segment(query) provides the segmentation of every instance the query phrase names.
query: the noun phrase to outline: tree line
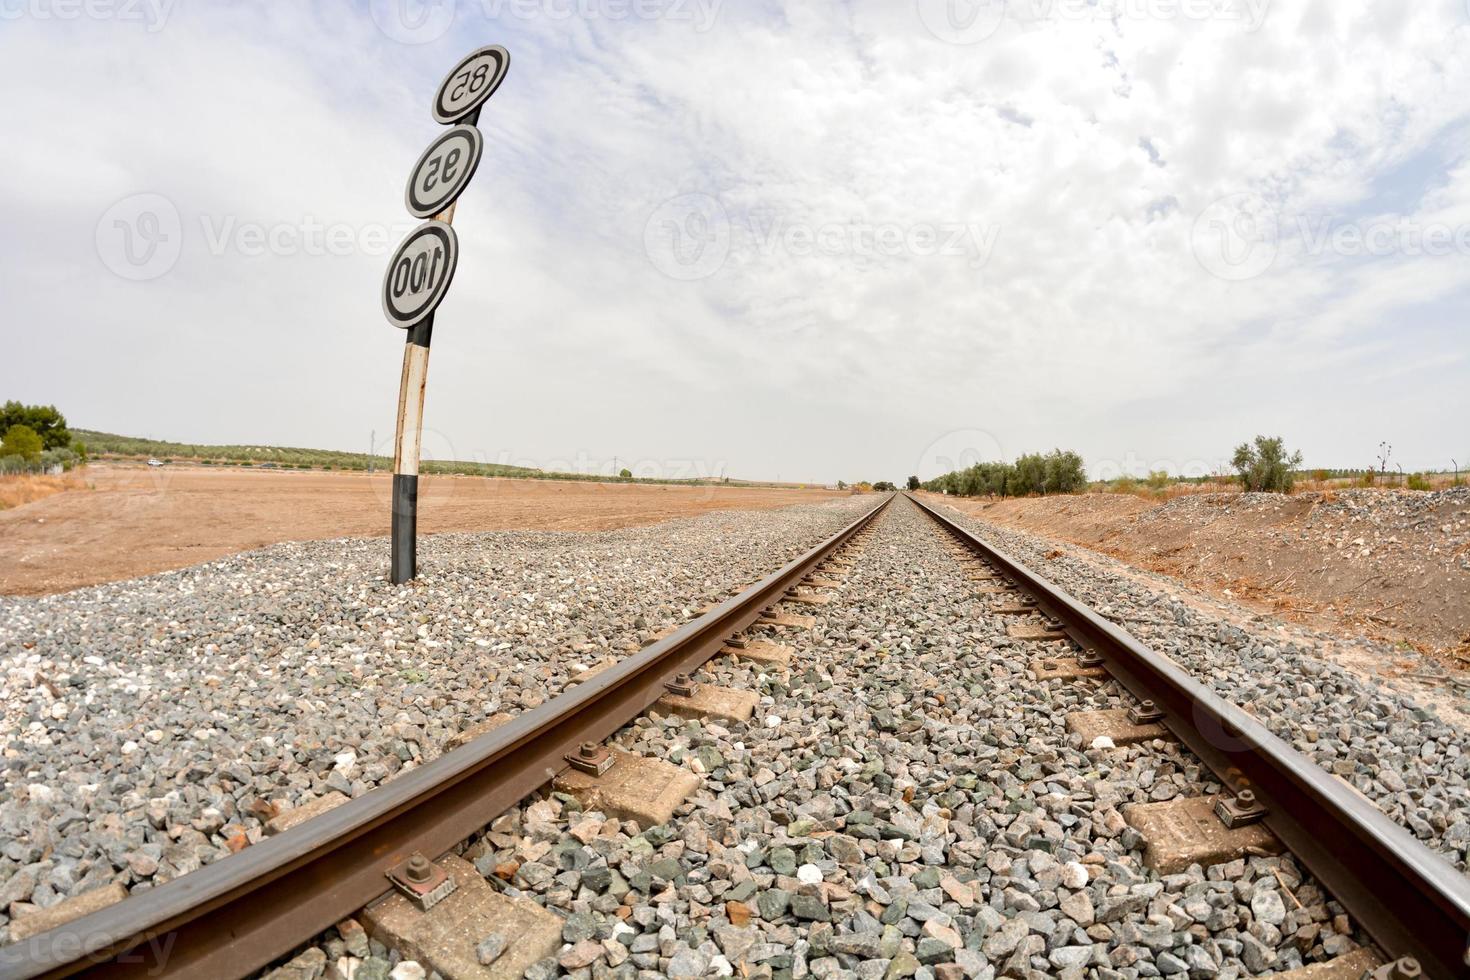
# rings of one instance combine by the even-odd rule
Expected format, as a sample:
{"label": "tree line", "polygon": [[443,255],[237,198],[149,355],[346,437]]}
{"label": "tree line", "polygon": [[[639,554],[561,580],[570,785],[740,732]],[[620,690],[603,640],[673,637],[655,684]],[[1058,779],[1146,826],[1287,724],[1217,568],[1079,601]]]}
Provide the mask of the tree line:
{"label": "tree line", "polygon": [[981,462],[967,468],[948,473],[922,484],[925,490],[961,496],[1022,496],[1077,493],[1088,485],[1083,459],[1077,453],[1057,449],[1045,454],[1036,453],[1022,455],[1013,463],[999,462]]}
{"label": "tree line", "polygon": [[73,440],[65,418],[54,406],[29,406],[11,399],[0,406],[0,474],[42,472],[59,467],[66,469],[86,458],[86,446]]}

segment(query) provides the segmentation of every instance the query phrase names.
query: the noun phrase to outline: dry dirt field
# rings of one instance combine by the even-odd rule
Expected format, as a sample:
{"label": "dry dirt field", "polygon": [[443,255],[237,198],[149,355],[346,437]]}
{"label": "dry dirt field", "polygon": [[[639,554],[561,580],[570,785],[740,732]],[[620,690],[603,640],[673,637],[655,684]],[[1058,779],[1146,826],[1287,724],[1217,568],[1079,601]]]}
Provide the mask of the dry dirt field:
{"label": "dry dirt field", "polygon": [[1283,495],[1234,493],[1184,496],[1160,503],[1129,495],[1093,494],[995,501],[943,498],[946,503],[993,522],[1090,548],[1147,570],[1170,575],[1197,589],[1322,629],[1405,643],[1463,666],[1470,663],[1470,490],[1462,488],[1431,493],[1391,490],[1350,490]]}
{"label": "dry dirt field", "polygon": [[[112,464],[93,464],[82,474],[81,487],[0,512],[0,594],[43,594],[172,569],[284,541],[385,535],[389,532],[391,475],[332,472]],[[422,478],[420,494],[419,532],[510,530],[601,530],[649,524],[716,510],[776,508],[846,495],[824,490],[606,484],[586,482],[441,476]]]}

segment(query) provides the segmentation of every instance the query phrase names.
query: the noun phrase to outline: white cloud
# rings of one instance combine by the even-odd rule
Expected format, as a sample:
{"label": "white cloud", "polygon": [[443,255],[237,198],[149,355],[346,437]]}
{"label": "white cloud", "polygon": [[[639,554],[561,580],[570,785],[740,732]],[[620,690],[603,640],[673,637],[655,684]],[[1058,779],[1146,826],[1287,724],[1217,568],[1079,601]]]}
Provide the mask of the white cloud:
{"label": "white cloud", "polygon": [[[462,457],[704,459],[746,476],[901,478],[946,430],[990,431],[1008,453],[1062,443],[1094,459],[1218,457],[1260,425],[1281,431],[1315,463],[1353,465],[1378,441],[1297,395],[1391,376],[1437,384],[1466,351],[1463,332],[1420,329],[1411,352],[1389,341],[1463,296],[1467,256],[1346,255],[1309,249],[1298,220],[1470,223],[1465,132],[1470,26],[1460,4],[1273,2],[1240,6],[1246,17],[1168,15],[1170,3],[1013,0],[991,34],[972,44],[945,44],[920,16],[923,4],[867,2],[695,6],[686,17],[585,21],[540,15],[485,20],[483,3],[460,3],[454,30],[422,46],[391,42],[366,14],[332,16],[295,5],[178,6],[158,31],[123,23],[14,18],[0,29],[1,124],[11,138],[0,165],[6,328],[36,356],[0,364],[6,393],[58,403],[80,424],[162,436],[355,446],[392,425],[398,335],[381,321],[376,292],[386,256],[362,246],[365,230],[410,224],[400,201],[407,168],[436,129],[427,116],[432,87],[463,50],[493,40],[513,50],[511,74],[483,117],[488,155],[456,218],[464,258],[437,332],[427,422]],[[139,284],[111,275],[95,253],[95,224],[120,198],[162,193],[180,211],[184,251],[167,276]],[[1214,277],[1199,261],[1198,216],[1236,194],[1261,202],[1281,223],[1269,266],[1244,282]],[[1451,392],[1441,419],[1385,386],[1370,396],[1375,420],[1419,466],[1454,452],[1467,396]],[[725,226],[672,222],[686,259],[727,232],[728,250],[704,278],[669,278],[644,244],[660,206],[685,198],[717,202]],[[349,255],[243,255],[237,238],[212,249],[206,232],[257,224],[299,241],[307,221],[354,229]],[[1140,399],[1175,405],[1173,412],[1139,411]]]}

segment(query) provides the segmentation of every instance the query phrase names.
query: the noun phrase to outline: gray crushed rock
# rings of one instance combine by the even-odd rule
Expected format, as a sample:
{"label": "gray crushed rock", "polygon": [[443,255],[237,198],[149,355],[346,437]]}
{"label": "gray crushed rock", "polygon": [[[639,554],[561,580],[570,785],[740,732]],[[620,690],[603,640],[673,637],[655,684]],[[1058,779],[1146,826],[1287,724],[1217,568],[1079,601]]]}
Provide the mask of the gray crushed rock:
{"label": "gray crushed rock", "polygon": [[260,839],[266,818],[334,791],[353,797],[438,755],[446,738],[497,712],[517,712],[540,703],[597,660],[637,649],[657,630],[691,618],[696,608],[762,577],[847,523],[876,500],[855,497],[773,511],[721,512],[652,526],[601,533],[511,532],[435,535],[421,543],[419,582],[398,588],[386,582],[387,540],[341,540],[280,545],[164,574],[41,598],[0,597],[0,660],[5,718],[0,816],[0,937],[11,918],[116,880],[136,891],[181,875]]}
{"label": "gray crushed rock", "polygon": [[1143,840],[1120,817],[1124,805],[1220,791],[1200,764],[1164,739],[1112,752],[1087,750],[1062,727],[1066,711],[1127,706],[1112,682],[1038,683],[1026,667],[1042,646],[1006,637],[1004,619],[987,612],[927,519],[901,501],[876,526],[836,602],[811,610],[819,624],[812,632],[755,632],[798,649],[790,672],[760,673],[721,658],[699,672],[698,681],[759,691],[763,701],[751,723],[730,726],[643,716],[611,741],[625,750],[687,767],[705,777],[702,786],[667,826],[646,829],[581,808],[556,793],[504,814],[464,852],[486,874],[564,916],[579,953],[597,956],[590,964],[552,957],[526,976],[647,978],[701,976],[916,978],[1252,976],[1333,958],[1362,942],[1351,923],[1289,857],[1255,857],[1160,878],[1143,867]]}
{"label": "gray crushed rock", "polygon": [[[1345,670],[1325,653],[1341,640],[1294,627],[1285,641],[1274,620],[1243,612],[1234,623],[1223,622],[1185,601],[1186,588],[1155,588],[1124,572],[1112,558],[1084,559],[1040,535],[1000,527],[946,507],[947,516],[1039,573],[1176,662],[1224,698],[1248,708],[1277,735],[1325,769],[1343,777],[1388,815],[1463,871],[1470,871],[1470,735],[1422,701]],[[1348,493],[1336,507],[1349,511],[1364,506]]]}

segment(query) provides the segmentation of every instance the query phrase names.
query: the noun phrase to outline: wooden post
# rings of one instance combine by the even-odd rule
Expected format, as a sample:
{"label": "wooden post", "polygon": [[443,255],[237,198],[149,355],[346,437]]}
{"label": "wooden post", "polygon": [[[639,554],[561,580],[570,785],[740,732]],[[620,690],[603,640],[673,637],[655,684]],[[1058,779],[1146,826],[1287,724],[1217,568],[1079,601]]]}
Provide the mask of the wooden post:
{"label": "wooden post", "polygon": [[[390,580],[394,585],[408,582],[416,578],[416,535],[419,467],[421,458],[422,424],[430,346],[435,316],[431,315],[407,331],[401,378],[395,446],[392,506]],[[452,226],[457,201],[434,218]],[[467,122],[473,126],[480,116],[477,110]]]}

